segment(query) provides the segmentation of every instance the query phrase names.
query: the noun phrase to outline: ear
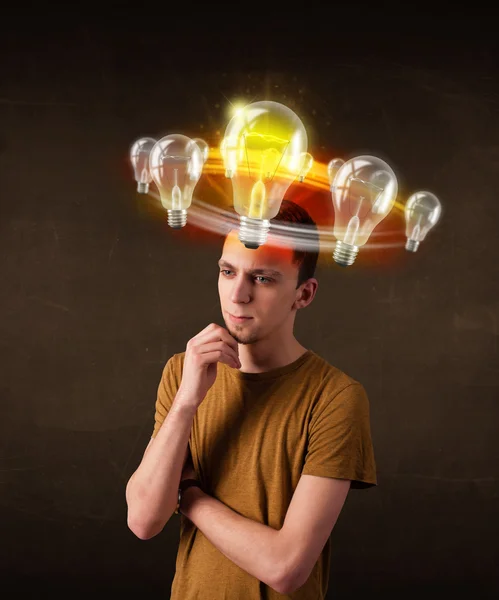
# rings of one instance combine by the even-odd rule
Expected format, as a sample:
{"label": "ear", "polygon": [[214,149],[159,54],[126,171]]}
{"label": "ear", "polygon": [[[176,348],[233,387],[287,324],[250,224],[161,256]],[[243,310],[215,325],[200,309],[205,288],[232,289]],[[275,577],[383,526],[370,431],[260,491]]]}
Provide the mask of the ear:
{"label": "ear", "polygon": [[302,285],[294,302],[291,308],[297,310],[305,307],[309,305],[312,301],[315,296],[317,290],[318,284],[317,280],[314,278],[310,278]]}
{"label": "ear", "polygon": [[307,304],[306,299],[306,292],[303,287],[302,287],[297,294],[297,296],[291,307],[292,310],[297,310],[304,307]]}

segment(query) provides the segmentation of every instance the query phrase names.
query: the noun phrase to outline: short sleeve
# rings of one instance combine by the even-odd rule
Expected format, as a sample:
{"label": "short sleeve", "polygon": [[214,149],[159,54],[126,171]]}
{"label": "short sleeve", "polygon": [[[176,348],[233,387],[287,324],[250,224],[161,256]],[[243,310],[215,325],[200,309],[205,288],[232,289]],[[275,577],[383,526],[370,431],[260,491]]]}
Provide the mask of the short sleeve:
{"label": "short sleeve", "polygon": [[156,437],[157,433],[161,427],[172,405],[178,390],[180,383],[180,377],[177,371],[177,355],[173,355],[167,362],[163,370],[162,375],[157,392],[157,397],[155,405],[155,422],[152,437]]}
{"label": "short sleeve", "polygon": [[369,401],[364,388],[359,382],[348,385],[332,398],[328,399],[318,407],[317,414],[312,416],[308,432],[308,448],[302,473],[319,476],[352,480],[351,488],[362,489],[377,486],[375,458],[371,435]]}

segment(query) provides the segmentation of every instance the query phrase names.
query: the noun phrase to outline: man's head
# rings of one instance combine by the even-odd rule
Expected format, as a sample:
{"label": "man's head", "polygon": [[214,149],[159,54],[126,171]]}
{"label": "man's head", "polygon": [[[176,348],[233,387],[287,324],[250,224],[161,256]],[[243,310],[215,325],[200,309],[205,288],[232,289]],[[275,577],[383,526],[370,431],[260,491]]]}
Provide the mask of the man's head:
{"label": "man's head", "polygon": [[[232,230],[227,234],[219,264],[219,276],[218,285],[222,314],[229,332],[240,344],[251,344],[263,340],[278,343],[289,342],[293,336],[293,330],[296,311],[310,304],[316,293],[318,282],[314,277],[319,251],[319,239],[316,225],[304,208],[292,202],[283,200],[279,214],[273,220],[295,229],[297,234],[291,237],[284,245],[281,237],[277,245],[273,234],[269,234],[266,243],[257,249],[248,249],[238,240],[237,230]],[[297,248],[294,242],[303,232],[302,224],[313,234],[314,247],[308,248],[310,233],[307,237],[307,249]],[[239,323],[231,320],[230,315],[252,317]]]}

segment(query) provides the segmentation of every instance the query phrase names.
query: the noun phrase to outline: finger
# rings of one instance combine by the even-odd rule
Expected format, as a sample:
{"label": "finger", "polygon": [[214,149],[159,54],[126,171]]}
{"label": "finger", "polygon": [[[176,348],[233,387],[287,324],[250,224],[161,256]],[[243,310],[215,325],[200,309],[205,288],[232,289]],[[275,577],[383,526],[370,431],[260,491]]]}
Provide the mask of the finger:
{"label": "finger", "polygon": [[[206,365],[218,362],[222,362],[231,366],[238,368],[241,366],[238,358],[234,354],[231,349],[225,346],[225,351],[218,346],[215,350],[212,349],[206,352],[200,352],[199,355],[201,359],[203,365]],[[204,346],[203,349],[207,349],[207,346]]]}
{"label": "finger", "polygon": [[224,328],[215,324],[211,324],[190,340],[191,344],[189,345],[196,347],[203,343],[210,341],[215,341],[219,340],[223,341],[235,350],[237,357],[239,352],[239,347],[237,342],[229,332]]}
{"label": "finger", "polygon": [[218,341],[207,342],[197,345],[194,349],[196,353],[204,358],[207,353],[215,352],[217,351],[225,354],[230,357],[237,362],[239,362],[239,358],[237,353],[235,352],[233,348],[221,340],[216,340]]}

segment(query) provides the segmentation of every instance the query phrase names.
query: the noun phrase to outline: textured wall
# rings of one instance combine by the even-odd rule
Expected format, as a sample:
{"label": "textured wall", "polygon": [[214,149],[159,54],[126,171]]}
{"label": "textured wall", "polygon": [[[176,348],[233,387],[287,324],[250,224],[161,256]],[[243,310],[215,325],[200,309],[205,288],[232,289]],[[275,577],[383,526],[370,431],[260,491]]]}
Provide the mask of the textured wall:
{"label": "textured wall", "polygon": [[[116,592],[125,588],[169,597],[178,541],[178,523],[173,519],[161,534],[145,544],[126,528],[125,483],[138,465],[152,430],[156,390],[165,361],[211,321],[222,324],[217,293],[218,240],[191,225],[178,232],[167,227],[164,214],[152,199],[137,195],[127,160],[129,144],[139,136],[180,132],[208,138],[225,125],[227,100],[269,98],[289,104],[303,117],[310,135],[312,153],[328,158],[371,152],[385,158],[399,175],[400,201],[417,189],[431,189],[442,199],[443,219],[414,255],[405,251],[401,216],[393,215],[386,230],[398,230],[397,246],[360,253],[354,268],[336,269],[329,253],[322,256],[318,271],[319,289],[312,309],[299,312],[295,331],[299,341],[363,383],[369,393],[379,484],[373,491],[351,493],[334,533],[329,597],[348,598],[376,590],[385,597],[418,597],[422,592],[470,590],[479,598],[493,593],[493,565],[498,563],[498,331],[499,305],[497,172],[499,168],[498,90],[488,46],[465,46],[460,36],[419,38],[417,28],[380,45],[372,31],[356,39],[322,30],[290,45],[287,31],[240,44],[235,34],[228,42],[217,28],[159,33],[137,25],[114,31],[84,25],[47,30],[3,26],[0,92],[0,366],[0,433],[1,573],[22,589],[66,589],[84,594],[94,586]],[[334,223],[329,197],[311,194],[299,197],[321,224]],[[201,182],[199,195],[213,193]]]}

